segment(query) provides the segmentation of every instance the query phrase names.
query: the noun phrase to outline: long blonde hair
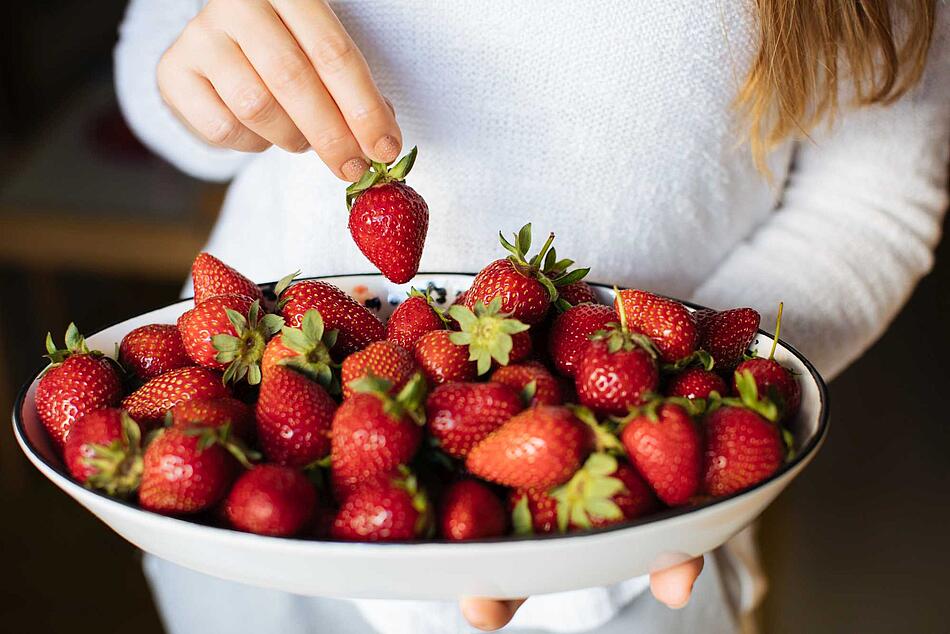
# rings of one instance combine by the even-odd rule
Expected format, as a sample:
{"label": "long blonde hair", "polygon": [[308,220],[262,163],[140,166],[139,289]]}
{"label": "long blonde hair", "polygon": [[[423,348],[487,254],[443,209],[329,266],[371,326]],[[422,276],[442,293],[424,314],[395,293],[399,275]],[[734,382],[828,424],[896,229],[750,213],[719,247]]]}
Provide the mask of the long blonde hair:
{"label": "long blonde hair", "polygon": [[936,0],[753,0],[758,12],[759,50],[734,103],[745,119],[753,157],[759,169],[764,170],[766,153],[788,137],[804,136],[819,122],[832,120],[839,107],[839,82],[848,81],[853,88],[854,105],[887,104],[897,99],[918,81],[923,71],[934,27]]}

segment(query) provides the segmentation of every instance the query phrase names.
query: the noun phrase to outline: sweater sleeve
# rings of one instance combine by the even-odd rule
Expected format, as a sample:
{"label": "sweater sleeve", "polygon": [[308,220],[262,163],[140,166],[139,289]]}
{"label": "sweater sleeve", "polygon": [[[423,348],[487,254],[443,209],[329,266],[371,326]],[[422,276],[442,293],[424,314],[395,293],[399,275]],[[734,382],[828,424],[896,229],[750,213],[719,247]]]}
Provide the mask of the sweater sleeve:
{"label": "sweater sleeve", "polygon": [[931,269],[947,203],[948,149],[950,145],[950,11],[938,12],[938,22],[923,80],[899,101],[887,107],[872,107],[846,112],[831,129],[816,130],[811,139],[800,143],[781,203],[768,221],[726,257],[693,295],[696,302],[718,308],[745,305],[761,310],[765,329],[773,322],[779,300],[786,302],[781,336],[804,353],[828,379],[833,377],[864,352],[881,335],[909,297],[917,282]]}
{"label": "sweater sleeve", "polygon": [[119,40],[114,52],[115,84],[119,105],[132,131],[153,151],[183,171],[193,176],[209,180],[222,181],[230,179],[251,156],[230,150],[212,147],[198,139],[177,118],[161,99],[156,80],[156,70],[159,59],[204,4],[203,0],[131,0],[119,31]]}

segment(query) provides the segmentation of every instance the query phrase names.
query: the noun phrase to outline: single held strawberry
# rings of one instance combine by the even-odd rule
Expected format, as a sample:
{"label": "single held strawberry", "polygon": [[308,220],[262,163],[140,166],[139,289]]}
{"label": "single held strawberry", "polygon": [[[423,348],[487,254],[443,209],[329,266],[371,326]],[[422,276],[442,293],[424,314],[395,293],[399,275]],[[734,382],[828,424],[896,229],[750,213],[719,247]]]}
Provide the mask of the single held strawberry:
{"label": "single held strawberry", "polygon": [[588,303],[597,304],[597,298],[591,286],[583,280],[579,280],[570,284],[563,286],[558,289],[560,298],[572,306],[577,306],[581,304]]}
{"label": "single held strawberry", "polygon": [[479,383],[455,382],[441,385],[433,390],[426,401],[427,423],[431,434],[446,453],[457,458],[465,458],[472,448],[492,432],[521,411],[524,407],[518,392],[508,386],[497,382]]}
{"label": "single held strawberry", "polygon": [[224,512],[231,526],[239,530],[263,535],[278,536],[292,536],[300,532],[312,519],[317,505],[317,493],[309,479],[299,470],[289,467],[270,464],[256,466],[240,475],[227,496],[224,506]]}
{"label": "single held strawberry", "polygon": [[733,387],[734,393],[739,394],[738,383],[738,377],[748,374],[755,383],[758,393],[772,400],[779,407],[779,421],[788,421],[796,415],[799,409],[801,401],[801,386],[793,373],[777,362],[774,357],[780,332],[783,304],[780,304],[776,324],[776,330],[768,358],[755,358],[744,361],[737,366],[733,381]]}
{"label": "single held strawberry", "polygon": [[350,384],[355,381],[369,375],[384,379],[389,382],[391,393],[395,394],[404,387],[407,383],[419,370],[412,353],[395,344],[388,341],[380,341],[372,343],[362,350],[347,357],[342,364],[341,379],[344,398],[349,398],[354,391]]}
{"label": "single held strawberry", "polygon": [[469,360],[469,346],[454,344],[451,339],[451,332],[446,330],[440,330],[427,333],[417,341],[414,351],[415,360],[431,384],[436,385],[456,381],[473,381],[477,375],[477,367],[475,362]]}
{"label": "single held strawberry", "polygon": [[247,442],[253,439],[256,433],[254,412],[250,406],[232,397],[225,396],[216,398],[201,398],[184,401],[171,409],[171,426],[180,429],[187,429],[194,426],[217,428],[228,426],[231,434],[235,437]]}
{"label": "single held strawberry", "polygon": [[448,540],[458,541],[503,536],[507,530],[508,518],[506,510],[502,502],[489,487],[473,479],[463,479],[451,484],[443,495],[439,520],[441,535]]}
{"label": "single held strawberry", "polygon": [[548,339],[548,350],[555,369],[566,376],[573,376],[580,357],[590,343],[591,336],[597,332],[606,329],[610,324],[618,322],[618,315],[613,308],[605,305],[585,303],[574,306],[557,316],[549,330]]}
{"label": "single held strawberry", "polygon": [[628,326],[632,332],[641,333],[650,338],[657,349],[663,362],[672,364],[684,362],[690,358],[697,348],[699,333],[694,317],[683,304],[642,290],[629,289],[620,291],[616,294],[615,307],[619,314],[621,305],[625,311]]}
{"label": "single held strawberry", "polygon": [[721,396],[727,394],[727,385],[721,376],[714,372],[700,367],[689,367],[678,372],[669,379],[664,393],[670,397],[680,397],[690,399],[707,399],[714,391]]}
{"label": "single held strawberry", "polygon": [[568,268],[574,263],[571,259],[557,260],[555,250],[550,247],[555,235],[550,235],[539,253],[531,258],[527,258],[531,243],[531,223],[523,227],[516,236],[513,244],[499,234],[502,245],[512,254],[506,258],[492,262],[478,273],[465,297],[465,305],[473,310],[479,301],[488,306],[496,297],[501,299],[500,310],[511,317],[529,325],[541,322],[547,313],[550,305],[558,300],[558,288],[567,286],[583,278],[590,269],[578,269],[568,272]]}
{"label": "single held strawberry", "polygon": [[562,406],[536,406],[516,415],[493,432],[472,449],[467,456],[466,465],[471,473],[483,479],[510,487],[547,489],[564,483],[575,473],[590,450],[592,442],[591,431],[584,423],[577,419],[571,410]]}
{"label": "single held strawberry", "polygon": [[172,370],[193,365],[194,363],[186,352],[177,326],[170,324],[150,324],[134,329],[124,336],[119,347],[119,363],[129,372],[141,379],[146,380]]}
{"label": "single held strawberry", "polygon": [[148,381],[124,399],[121,406],[128,411],[130,416],[145,427],[152,427],[163,422],[166,415],[172,408],[186,401],[192,400],[220,398],[230,396],[228,388],[222,384],[221,373],[202,367],[186,367],[167,372]]}
{"label": "single held strawberry", "polygon": [[257,420],[257,435],[260,446],[269,461],[292,467],[305,467],[325,457],[330,449],[329,433],[336,407],[336,403],[323,387],[300,373],[288,368],[277,366],[262,384],[256,408]]}
{"label": "single held strawberry", "polygon": [[621,421],[622,426],[621,439],[631,462],[646,480],[659,499],[669,506],[678,506],[688,503],[691,498],[699,492],[702,481],[703,451],[700,429],[692,417],[689,408],[691,404],[674,399],[667,401],[655,398],[643,406],[636,408]]}
{"label": "single held strawberry", "polygon": [[217,258],[203,251],[194,260],[192,266],[192,277],[194,289],[194,300],[196,305],[215,296],[236,294],[241,295],[263,302],[263,295],[261,289],[252,281]]}
{"label": "single held strawberry", "polygon": [[359,181],[349,186],[346,191],[346,202],[349,213],[348,227],[355,242],[361,251],[380,271],[386,278],[395,283],[406,283],[416,275],[422,254],[428,226],[429,214],[426,202],[415,190],[405,184],[405,179],[412,167],[417,155],[416,147],[390,168],[385,164],[374,161]]}
{"label": "single held strawberry", "polygon": [[[465,306],[451,306],[449,313],[457,321],[460,331],[449,333],[449,340],[454,344],[467,347],[470,361],[475,361],[478,375],[485,374],[491,369],[493,362],[503,366],[508,364],[512,359],[512,353],[523,359],[530,353],[531,347],[530,336],[526,335],[529,326],[513,318],[509,314],[501,312],[502,301],[500,297],[496,297],[487,305],[479,301],[472,308]],[[519,349],[515,350],[515,337],[520,339]]]}
{"label": "single held strawberry", "polygon": [[275,367],[282,366],[299,372],[319,383],[333,393],[337,393],[339,388],[334,371],[338,368],[331,356],[330,351],[336,342],[337,330],[326,330],[321,314],[315,309],[310,309],[304,314],[299,327],[283,326],[281,332],[268,341],[261,362],[262,375],[265,380]]}
{"label": "single held strawberry", "polygon": [[110,495],[125,497],[129,495],[138,487],[142,472],[141,432],[139,426],[124,411],[114,408],[103,408],[87,414],[76,422],[67,437],[63,453],[64,461],[73,478],[88,488],[101,490]]}
{"label": "single held strawberry", "polygon": [[419,489],[415,476],[406,475],[379,482],[371,482],[354,490],[343,502],[333,521],[330,533],[333,538],[350,541],[404,541],[428,536],[432,533],[433,525],[431,508],[425,493]]}
{"label": "single held strawberry", "polygon": [[541,363],[534,361],[526,361],[497,368],[491,376],[491,381],[507,385],[521,395],[523,401],[529,405],[561,405],[564,401],[562,387],[557,378]]}
{"label": "single held strawberry", "polygon": [[444,330],[447,326],[446,319],[434,305],[428,292],[422,292],[412,287],[407,298],[393,312],[386,324],[386,339],[398,345],[407,350],[412,351],[419,338],[426,333],[435,330]]}
{"label": "single held strawberry", "polygon": [[332,350],[335,358],[339,360],[365,347],[370,343],[385,339],[385,327],[376,315],[350,297],[338,287],[323,281],[306,280],[291,284],[296,273],[282,279],[274,290],[279,296],[278,305],[287,325],[299,328],[307,311],[315,309],[320,313],[326,330],[337,330],[337,338]]}
{"label": "single held strawberry", "polygon": [[735,367],[742,359],[757,334],[760,322],[760,314],[752,308],[737,308],[725,311],[709,313],[705,311],[694,314],[701,334],[699,347],[711,355],[717,369],[730,369]]}
{"label": "single held strawberry", "polygon": [[72,322],[66,330],[66,349],[57,349],[49,333],[46,339],[47,358],[51,362],[44,371],[37,387],[35,399],[37,412],[42,423],[58,448],[62,449],[72,425],[85,415],[96,410],[117,405],[121,397],[121,381],[113,363],[99,352],[89,350],[84,338]]}

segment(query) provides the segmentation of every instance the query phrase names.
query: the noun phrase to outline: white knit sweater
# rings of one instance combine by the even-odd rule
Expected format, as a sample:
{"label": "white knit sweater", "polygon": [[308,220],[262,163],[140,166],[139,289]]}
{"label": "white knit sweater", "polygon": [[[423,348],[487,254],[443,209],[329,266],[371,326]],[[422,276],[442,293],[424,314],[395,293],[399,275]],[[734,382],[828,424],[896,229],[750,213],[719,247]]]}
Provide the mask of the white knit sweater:
{"label": "white knit sweater", "polygon": [[[431,221],[421,270],[475,271],[500,253],[496,235],[532,220],[538,232],[556,231],[558,252],[592,268],[590,279],[653,290],[715,307],[754,306],[770,325],[779,299],[785,301],[784,337],[808,356],[827,377],[835,375],[871,345],[897,313],[919,279],[930,269],[947,201],[946,183],[950,129],[950,13],[941,5],[929,65],[921,85],[895,105],[844,113],[833,128],[816,130],[807,142],[788,143],[769,158],[777,186],[771,186],[753,166],[747,146],[738,142],[740,125],[729,105],[756,49],[752,17],[745,3],[716,0],[649,2],[523,0],[504,4],[480,0],[341,0],[332,4],[367,58],[381,89],[394,103],[407,145],[421,148],[409,182],[428,200]],[[156,152],[192,175],[218,180],[235,178],[209,249],[258,280],[271,280],[300,267],[307,275],[372,271],[348,235],[342,185],[312,153],[297,156],[273,149],[256,156],[211,149],[190,136],[162,104],[155,85],[156,60],[203,3],[199,0],[132,0],[115,57],[120,102],[133,129]]]}

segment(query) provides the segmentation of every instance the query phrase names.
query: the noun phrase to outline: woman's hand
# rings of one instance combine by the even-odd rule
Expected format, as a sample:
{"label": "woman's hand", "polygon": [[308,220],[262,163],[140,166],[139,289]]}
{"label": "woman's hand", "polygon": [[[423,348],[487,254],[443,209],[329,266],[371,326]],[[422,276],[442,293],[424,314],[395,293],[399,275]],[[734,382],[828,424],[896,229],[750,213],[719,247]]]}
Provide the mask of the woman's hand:
{"label": "woman's hand", "polygon": [[[699,557],[656,573],[651,573],[650,578],[651,591],[656,599],[673,609],[683,608],[689,600],[693,585],[703,569],[704,559]],[[487,631],[496,630],[506,625],[512,618],[525,599],[509,600],[499,600],[479,598],[465,598],[460,601],[460,609],[470,624],[479,629]]]}
{"label": "woman's hand", "polygon": [[368,167],[364,157],[383,162],[395,160],[401,149],[401,134],[391,106],[376,87],[366,61],[331,9],[323,0],[210,0],[161,58],[157,73],[158,85],[165,102],[199,137],[216,146],[257,153],[274,144],[293,153],[312,148],[339,178],[356,181]]}

